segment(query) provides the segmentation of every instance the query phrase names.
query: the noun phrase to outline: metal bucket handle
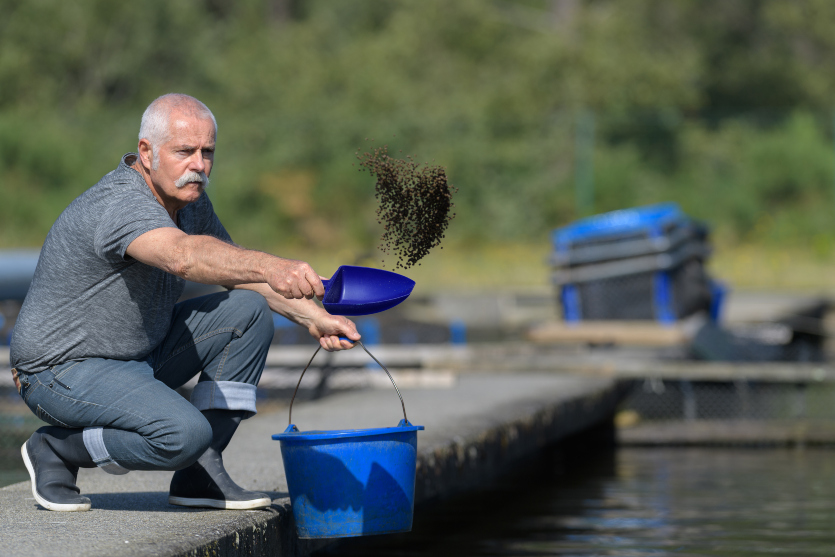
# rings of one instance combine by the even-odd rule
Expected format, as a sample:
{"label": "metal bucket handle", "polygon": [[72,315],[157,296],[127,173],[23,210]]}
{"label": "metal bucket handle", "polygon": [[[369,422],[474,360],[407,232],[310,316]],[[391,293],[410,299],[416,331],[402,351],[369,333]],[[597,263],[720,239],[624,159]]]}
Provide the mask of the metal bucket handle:
{"label": "metal bucket handle", "polygon": [[[399,425],[407,426],[411,425],[406,415],[405,402],[404,404],[403,398],[395,382],[388,370],[364,345],[360,340],[350,342],[357,342],[373,360],[385,371],[392,383],[400,399],[403,412],[404,420]],[[292,406],[299,387],[304,374],[321,348],[321,344],[314,353],[303,370],[297,384],[290,402],[288,427],[293,425],[292,418]]]}

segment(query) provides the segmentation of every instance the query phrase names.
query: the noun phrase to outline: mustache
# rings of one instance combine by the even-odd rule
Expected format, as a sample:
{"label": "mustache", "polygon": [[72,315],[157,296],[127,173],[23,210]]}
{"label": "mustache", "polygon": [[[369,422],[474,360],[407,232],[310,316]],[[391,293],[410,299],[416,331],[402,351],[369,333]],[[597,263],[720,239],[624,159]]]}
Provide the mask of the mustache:
{"label": "mustache", "polygon": [[205,189],[209,184],[209,179],[205,172],[197,172],[189,171],[185,173],[175,181],[175,185],[178,189],[182,188],[187,184],[193,182],[202,184]]}

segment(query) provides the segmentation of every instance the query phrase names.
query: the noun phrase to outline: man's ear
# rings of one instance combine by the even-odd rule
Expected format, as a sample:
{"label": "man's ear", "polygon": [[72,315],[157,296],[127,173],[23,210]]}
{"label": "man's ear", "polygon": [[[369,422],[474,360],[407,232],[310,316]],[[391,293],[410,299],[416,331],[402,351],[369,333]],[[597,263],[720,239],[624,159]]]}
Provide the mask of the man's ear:
{"label": "man's ear", "polygon": [[148,169],[152,168],[153,153],[153,149],[149,141],[143,138],[139,141],[138,148],[138,152],[142,165]]}

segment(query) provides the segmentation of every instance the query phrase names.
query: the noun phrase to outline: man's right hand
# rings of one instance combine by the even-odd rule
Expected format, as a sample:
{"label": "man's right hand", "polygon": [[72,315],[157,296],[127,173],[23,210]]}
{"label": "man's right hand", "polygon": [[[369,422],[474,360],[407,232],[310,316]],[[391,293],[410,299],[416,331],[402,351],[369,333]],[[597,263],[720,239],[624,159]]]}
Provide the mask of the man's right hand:
{"label": "man's right hand", "polygon": [[315,297],[321,300],[324,296],[325,290],[321,279],[308,263],[300,261],[276,257],[270,260],[270,264],[264,272],[265,282],[277,293],[288,299],[311,299]]}

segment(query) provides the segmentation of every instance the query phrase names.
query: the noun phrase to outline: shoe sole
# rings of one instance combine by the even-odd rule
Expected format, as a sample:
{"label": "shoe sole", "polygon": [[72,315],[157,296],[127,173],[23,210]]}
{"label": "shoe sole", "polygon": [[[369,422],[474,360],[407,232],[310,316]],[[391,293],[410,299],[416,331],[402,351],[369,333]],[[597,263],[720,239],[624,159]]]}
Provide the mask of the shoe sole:
{"label": "shoe sole", "polygon": [[272,505],[272,500],[268,498],[262,498],[245,501],[233,501],[198,498],[189,498],[174,496],[169,496],[169,504],[188,507],[211,508],[230,510],[242,510],[266,508]]}
{"label": "shoe sole", "polygon": [[21,448],[21,452],[25,465],[30,476],[32,487],[32,492],[35,499],[38,504],[47,509],[52,511],[67,512],[89,511],[91,507],[91,503],[71,504],[61,504],[48,501],[39,494],[36,487],[36,477],[33,466],[29,457],[25,442]]}

